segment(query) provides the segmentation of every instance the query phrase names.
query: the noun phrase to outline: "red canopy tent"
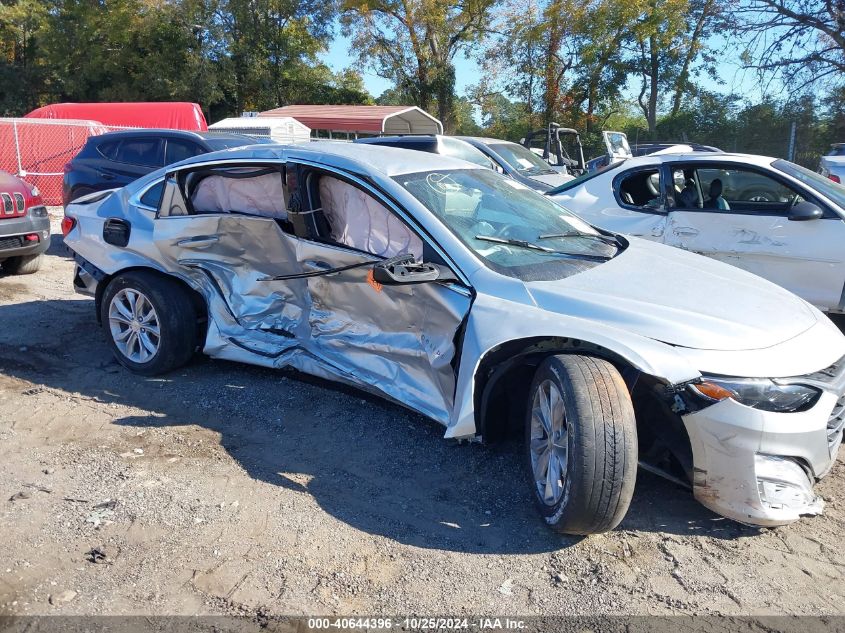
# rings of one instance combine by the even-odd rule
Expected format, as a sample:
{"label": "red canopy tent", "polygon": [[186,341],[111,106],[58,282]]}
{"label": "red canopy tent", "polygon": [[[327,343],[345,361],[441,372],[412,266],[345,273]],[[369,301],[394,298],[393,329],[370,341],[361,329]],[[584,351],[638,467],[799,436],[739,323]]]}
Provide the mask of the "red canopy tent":
{"label": "red canopy tent", "polygon": [[56,119],[79,119],[96,121],[112,128],[156,128],[204,131],[208,130],[206,120],[199,105],[195,103],[185,102],[120,102],[116,103],[59,103],[38,108],[27,114],[25,118]]}

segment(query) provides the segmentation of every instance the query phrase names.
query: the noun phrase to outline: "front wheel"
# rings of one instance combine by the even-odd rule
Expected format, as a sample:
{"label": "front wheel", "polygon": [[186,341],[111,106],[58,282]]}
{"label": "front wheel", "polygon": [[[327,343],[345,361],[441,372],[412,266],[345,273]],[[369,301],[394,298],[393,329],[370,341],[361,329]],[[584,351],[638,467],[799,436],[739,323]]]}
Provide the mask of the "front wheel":
{"label": "front wheel", "polygon": [[133,271],[120,275],[111,281],[105,291],[101,305],[101,321],[109,337],[109,341],[116,359],[133,372],[144,375],[156,375],[173,370],[188,362],[197,347],[198,333],[196,310],[186,290],[177,282],[164,276],[144,271]]}
{"label": "front wheel", "polygon": [[631,400],[621,375],[610,363],[597,358],[575,355],[558,355],[547,358],[538,368],[531,386],[526,419],[526,456],[532,491],[537,507],[549,526],[560,533],[585,535],[612,530],[621,522],[627,512],[633,493],[637,468],[637,441],[635,417]]}

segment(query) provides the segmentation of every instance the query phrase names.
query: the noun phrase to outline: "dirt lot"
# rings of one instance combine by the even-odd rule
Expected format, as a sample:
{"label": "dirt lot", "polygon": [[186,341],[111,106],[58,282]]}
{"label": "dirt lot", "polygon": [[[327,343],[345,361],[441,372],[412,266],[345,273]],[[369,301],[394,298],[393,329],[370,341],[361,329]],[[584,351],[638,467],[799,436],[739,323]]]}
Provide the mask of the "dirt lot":
{"label": "dirt lot", "polygon": [[563,538],[548,531],[532,512],[517,442],[488,447],[444,441],[440,426],[374,398],[287,373],[203,359],[174,374],[155,379],[140,379],[119,367],[94,321],[93,302],[71,291],[72,264],[56,236],[44,270],[30,277],[0,277],[0,613],[287,614],[672,614],[845,614],[845,497],[843,456],[818,489],[828,501],[826,515],[775,530],[759,531],[719,518],[698,505],[683,488],[641,472],[633,505],[620,530],[588,539]]}

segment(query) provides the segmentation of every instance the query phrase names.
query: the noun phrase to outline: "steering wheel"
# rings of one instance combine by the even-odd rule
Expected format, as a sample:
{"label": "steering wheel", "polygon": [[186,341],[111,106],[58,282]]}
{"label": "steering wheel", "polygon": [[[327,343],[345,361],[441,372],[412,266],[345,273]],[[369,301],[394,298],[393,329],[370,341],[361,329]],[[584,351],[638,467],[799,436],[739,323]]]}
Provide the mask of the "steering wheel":
{"label": "steering wheel", "polygon": [[461,186],[448,174],[438,173],[434,172],[427,175],[426,178],[426,182],[429,187],[436,192],[442,194],[449,194],[457,192],[461,190]]}
{"label": "steering wheel", "polygon": [[497,237],[506,237],[507,235],[514,226],[510,224],[506,224],[499,228],[500,229],[495,230],[494,235]]}

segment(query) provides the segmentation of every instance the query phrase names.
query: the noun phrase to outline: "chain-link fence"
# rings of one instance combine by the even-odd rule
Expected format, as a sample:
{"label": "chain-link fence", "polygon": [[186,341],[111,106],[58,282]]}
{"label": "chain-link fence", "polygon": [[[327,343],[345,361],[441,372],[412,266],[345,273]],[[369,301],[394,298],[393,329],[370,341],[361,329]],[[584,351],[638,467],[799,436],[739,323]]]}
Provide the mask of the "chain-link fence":
{"label": "chain-link fence", "polygon": [[62,183],[64,166],[79,152],[89,137],[98,135],[114,129],[93,121],[59,120],[19,118],[0,118],[0,168],[19,177],[38,188],[46,204],[59,206],[62,202]]}

